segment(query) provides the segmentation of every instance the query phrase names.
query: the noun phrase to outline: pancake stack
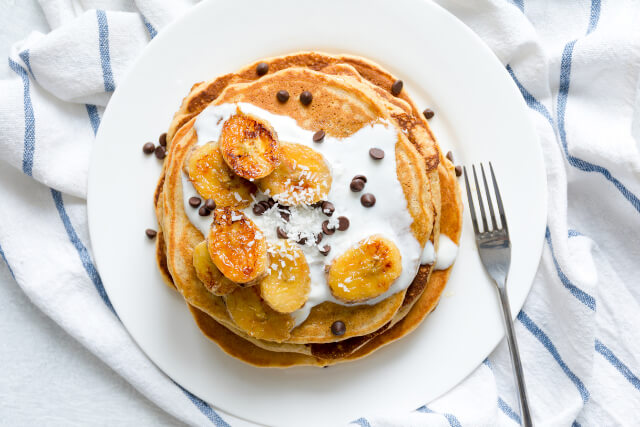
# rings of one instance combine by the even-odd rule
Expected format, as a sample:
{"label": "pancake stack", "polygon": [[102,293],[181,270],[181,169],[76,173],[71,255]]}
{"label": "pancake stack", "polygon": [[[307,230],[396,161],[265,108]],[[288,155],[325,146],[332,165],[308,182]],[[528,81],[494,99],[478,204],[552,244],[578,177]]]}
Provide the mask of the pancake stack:
{"label": "pancake stack", "polygon": [[167,133],[167,154],[153,201],[158,221],[157,262],[166,283],[181,294],[203,333],[227,353],[247,363],[260,367],[324,366],[360,358],[412,331],[436,306],[449,276],[451,265],[435,269],[441,238],[457,245],[462,227],[460,196],[453,163],[442,154],[427,122],[397,79],[376,64],[362,58],[306,52],[258,61],[236,72],[194,85],[172,120]]}

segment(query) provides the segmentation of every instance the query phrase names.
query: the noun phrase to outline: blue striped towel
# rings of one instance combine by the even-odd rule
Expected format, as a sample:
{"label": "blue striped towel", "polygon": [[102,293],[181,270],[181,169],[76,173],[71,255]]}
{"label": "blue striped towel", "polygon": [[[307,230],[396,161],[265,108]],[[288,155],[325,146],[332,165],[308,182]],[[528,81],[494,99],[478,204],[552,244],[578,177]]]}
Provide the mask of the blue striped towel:
{"label": "blue striped towel", "polygon": [[[544,151],[547,170],[549,211],[546,243],[533,288],[517,318],[516,326],[534,419],[537,424],[588,426],[637,425],[640,411],[640,219],[640,100],[638,93],[640,78],[640,3],[632,0],[586,0],[571,2],[520,0],[439,0],[441,4],[477,32],[502,61],[529,106]],[[83,1],[53,0],[40,3],[53,31],[47,34],[34,33],[13,46],[8,62],[14,77],[0,81],[0,156],[7,166],[0,168],[0,185],[3,197],[0,213],[0,253],[20,287],[40,309],[155,403],[180,420],[192,425],[240,425],[245,423],[216,410],[167,378],[137,349],[113,311],[92,260],[86,221],[86,178],[91,145],[106,103],[134,58],[157,31],[196,2],[188,0]],[[506,343],[502,343],[466,380],[442,397],[409,413],[390,413],[384,417],[361,417],[351,424],[363,426],[436,426],[517,425],[520,421]],[[33,257],[35,247],[46,256]]]}

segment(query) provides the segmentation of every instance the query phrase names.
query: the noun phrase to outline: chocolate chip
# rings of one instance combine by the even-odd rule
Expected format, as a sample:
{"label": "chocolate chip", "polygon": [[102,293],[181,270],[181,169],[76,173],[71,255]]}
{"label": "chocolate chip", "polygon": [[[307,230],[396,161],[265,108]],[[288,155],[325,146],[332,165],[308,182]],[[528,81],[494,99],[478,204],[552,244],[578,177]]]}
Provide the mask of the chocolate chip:
{"label": "chocolate chip", "polygon": [[[319,251],[322,255],[327,256],[331,249],[331,246],[329,245],[324,245],[323,247],[319,249]],[[330,266],[325,266],[325,271],[328,272],[328,269],[326,268]]]}
{"label": "chocolate chip", "polygon": [[144,144],[142,149],[144,153],[149,155],[150,154],[154,153],[155,149],[155,145],[151,142],[148,142]]}
{"label": "chocolate chip", "polygon": [[370,156],[375,160],[380,160],[384,158],[385,154],[383,150],[379,148],[371,148],[369,151]]}
{"label": "chocolate chip", "polygon": [[300,101],[303,105],[307,106],[311,104],[313,97],[310,91],[303,91],[300,95]]}
{"label": "chocolate chip", "polygon": [[323,233],[318,233],[315,238],[315,243],[318,244],[322,241],[323,237]]}
{"label": "chocolate chip", "polygon": [[289,222],[290,218],[290,211],[288,206],[283,206],[285,205],[278,204],[278,207],[279,213],[281,217],[285,222]]}
{"label": "chocolate chip", "polygon": [[342,321],[335,321],[331,326],[331,331],[334,335],[339,336],[341,336],[345,334],[346,330],[346,326],[344,322]]}
{"label": "chocolate chip", "polygon": [[208,210],[212,211],[216,209],[216,202],[212,199],[207,199],[204,204],[204,205]]}
{"label": "chocolate chip", "polygon": [[365,181],[364,181],[360,179],[353,179],[350,184],[350,187],[351,191],[356,192],[360,192],[365,186]]}
{"label": "chocolate chip", "polygon": [[329,224],[329,220],[325,220],[322,224],[322,229],[323,233],[327,235],[331,235],[335,233],[335,228],[331,227],[330,229]]}
{"label": "chocolate chip", "polygon": [[199,207],[201,203],[201,199],[198,197],[191,197],[188,202],[191,207],[195,208]]}
{"label": "chocolate chip", "polygon": [[323,213],[327,216],[332,216],[335,210],[335,205],[334,207],[333,203],[327,201],[323,201],[321,206],[322,210]]}
{"label": "chocolate chip", "polygon": [[258,203],[258,204],[264,208],[264,211],[270,210],[271,206],[268,201],[264,200]]}
{"label": "chocolate chip", "polygon": [[371,207],[376,203],[376,199],[374,195],[370,193],[367,193],[362,196],[361,197],[361,204],[366,207]]}
{"label": "chocolate chip", "polygon": [[367,180],[366,176],[362,175],[356,175],[351,179],[354,180],[359,179],[365,182],[366,184]]}
{"label": "chocolate chip", "polygon": [[324,202],[324,201],[321,200],[321,201],[316,202],[310,205],[310,206],[314,208],[318,208],[321,207]]}
{"label": "chocolate chip", "polygon": [[344,231],[348,229],[350,224],[350,222],[348,218],[344,216],[341,216],[337,218],[338,220],[338,228],[336,228],[340,231]]}
{"label": "chocolate chip", "polygon": [[270,198],[267,201],[267,202],[269,206],[269,208],[273,207],[276,203],[274,199]]}
{"label": "chocolate chip", "polygon": [[210,215],[211,211],[205,206],[201,206],[198,212],[200,216],[204,216],[203,217]]}
{"label": "chocolate chip", "polygon": [[164,147],[166,147],[167,143],[167,133],[162,133],[159,137],[159,144]]}
{"label": "chocolate chip", "polygon": [[276,95],[277,100],[281,103],[284,103],[288,101],[290,96],[287,90],[279,90]]}
{"label": "chocolate chip", "polygon": [[267,63],[263,62],[262,62],[258,64],[256,68],[256,72],[258,76],[262,76],[266,74],[268,72],[269,66]]}
{"label": "chocolate chip", "polygon": [[312,138],[314,142],[319,143],[323,141],[325,136],[325,132],[322,130],[320,130],[315,133],[314,132],[313,138]]}
{"label": "chocolate chip", "polygon": [[462,174],[462,168],[459,164],[458,166],[455,166],[455,173],[457,177],[460,177]]}
{"label": "chocolate chip", "polygon": [[155,151],[155,156],[159,159],[164,159],[166,155],[166,151],[164,147],[160,146],[159,146],[155,148],[154,153]]}
{"label": "chocolate chip", "polygon": [[156,237],[157,233],[155,230],[151,229],[146,229],[145,232],[146,236],[150,239],[154,239]]}
{"label": "chocolate chip", "polygon": [[305,237],[302,238],[296,241],[296,243],[303,245],[306,244],[307,238]]}
{"label": "chocolate chip", "polygon": [[430,119],[434,117],[435,113],[434,111],[429,108],[427,108],[423,111],[423,115],[424,115],[426,119]]}
{"label": "chocolate chip", "polygon": [[446,155],[446,157],[449,161],[453,163],[454,161],[454,159],[452,151],[448,151]]}
{"label": "chocolate chip", "polygon": [[397,96],[399,95],[402,90],[403,86],[403,81],[401,80],[397,80],[392,84],[391,89],[391,91],[392,95]]}
{"label": "chocolate chip", "polygon": [[282,239],[286,239],[288,238],[288,234],[280,227],[277,227],[276,230],[278,238]]}
{"label": "chocolate chip", "polygon": [[257,203],[253,206],[252,210],[255,215],[259,216],[265,213],[266,209],[265,209],[264,205],[260,204],[261,203]]}

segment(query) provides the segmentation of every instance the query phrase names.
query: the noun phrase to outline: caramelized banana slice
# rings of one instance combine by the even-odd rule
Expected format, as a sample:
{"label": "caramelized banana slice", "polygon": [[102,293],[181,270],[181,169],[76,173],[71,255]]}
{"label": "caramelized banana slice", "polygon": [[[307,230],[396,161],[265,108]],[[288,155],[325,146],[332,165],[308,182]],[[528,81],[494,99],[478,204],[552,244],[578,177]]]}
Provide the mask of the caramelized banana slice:
{"label": "caramelized banana slice", "polygon": [[393,242],[379,235],[374,235],[365,239],[335,259],[329,269],[327,281],[333,295],[344,302],[358,302],[377,297],[387,291],[395,280],[400,276],[402,268],[400,252]]}
{"label": "caramelized banana slice", "polygon": [[213,199],[218,206],[228,206],[240,209],[247,207],[251,201],[250,195],[256,191],[255,185],[236,175],[222,159],[217,143],[212,142],[196,147],[187,160],[187,172],[191,181],[199,194],[205,199]]}
{"label": "caramelized banana slice", "polygon": [[280,162],[280,148],[276,132],[267,122],[246,114],[237,113],[225,121],[222,128],[219,141],[220,145],[220,151],[224,160],[235,173],[246,179],[258,179],[269,175]]}
{"label": "caramelized banana slice", "polygon": [[208,237],[208,250],[213,262],[223,275],[232,281],[240,284],[244,284],[259,278],[266,272],[267,263],[266,238],[254,223],[241,212],[227,207],[214,210],[212,225]]}
{"label": "caramelized banana slice", "polygon": [[269,275],[262,279],[259,285],[261,296],[270,307],[281,313],[290,313],[302,307],[307,300],[310,289],[310,271],[303,252],[291,242],[287,241],[281,243],[268,245],[268,251],[270,255],[270,270]]}
{"label": "caramelized banana slice", "polygon": [[214,294],[220,296],[225,295],[235,290],[238,286],[237,284],[228,279],[220,272],[211,259],[208,250],[206,241],[203,241],[194,248],[193,257],[193,263],[197,276],[208,290]]}
{"label": "caramelized banana slice", "polygon": [[281,143],[282,158],[279,166],[268,176],[258,182],[258,186],[264,191],[268,190],[271,197],[284,204],[289,205],[311,204],[326,199],[331,187],[332,180],[330,170],[321,154],[309,147],[300,144],[290,143]]}
{"label": "caramelized banana slice", "polygon": [[294,319],[289,315],[276,312],[261,300],[257,287],[248,287],[246,288],[239,288],[225,297],[226,307],[231,318],[238,327],[253,337],[271,341],[283,341],[290,337],[290,331],[294,326]]}

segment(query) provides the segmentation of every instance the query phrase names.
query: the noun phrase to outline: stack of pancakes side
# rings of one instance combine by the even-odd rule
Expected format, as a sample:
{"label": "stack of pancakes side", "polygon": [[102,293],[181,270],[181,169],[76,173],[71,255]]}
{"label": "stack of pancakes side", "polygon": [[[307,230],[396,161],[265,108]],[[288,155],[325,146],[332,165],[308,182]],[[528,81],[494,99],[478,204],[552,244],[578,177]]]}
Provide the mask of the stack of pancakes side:
{"label": "stack of pancakes side", "polygon": [[[448,278],[450,270],[433,271],[433,264],[421,265],[411,285],[374,305],[360,304],[339,304],[327,301],[313,307],[308,317],[296,328],[287,316],[270,309],[252,288],[239,286],[230,292],[211,292],[199,278],[193,263],[195,248],[207,238],[189,220],[185,211],[182,176],[185,165],[198,139],[194,126],[196,118],[206,107],[241,102],[252,104],[270,113],[293,118],[299,127],[314,132],[321,128],[329,137],[347,138],[371,123],[391,123],[398,131],[395,156],[397,175],[412,219],[411,232],[422,247],[431,242],[437,249],[440,233],[446,235],[457,245],[462,226],[460,196],[453,165],[442,154],[426,121],[405,91],[393,86],[396,79],[377,65],[361,58],[308,52],[263,60],[233,73],[194,85],[175,115],[168,132],[167,154],[154,199],[159,228],[157,243],[157,261],[165,281],[183,296],[202,332],[230,355],[256,366],[283,367],[298,365],[325,366],[362,357],[410,332],[435,308]],[[249,322],[239,322],[239,313],[244,315],[243,304],[260,310],[260,317]],[[304,90],[313,94],[313,102],[307,106],[298,100]],[[346,325],[345,332],[337,336],[331,328],[337,321]],[[276,94],[285,90],[291,99],[284,103]]]}

